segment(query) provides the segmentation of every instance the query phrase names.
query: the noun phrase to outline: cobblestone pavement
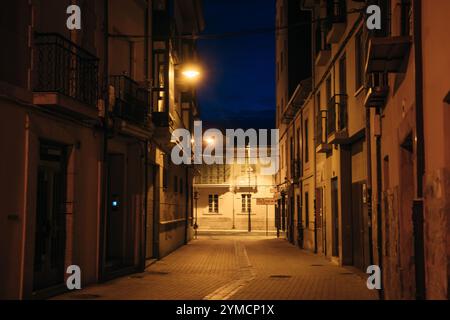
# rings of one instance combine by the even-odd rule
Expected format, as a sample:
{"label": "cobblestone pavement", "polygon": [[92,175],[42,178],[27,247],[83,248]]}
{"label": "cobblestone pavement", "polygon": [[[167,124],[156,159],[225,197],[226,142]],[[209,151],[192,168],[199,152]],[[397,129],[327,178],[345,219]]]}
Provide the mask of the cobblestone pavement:
{"label": "cobblestone pavement", "polygon": [[336,300],[356,300],[377,299],[377,293],[366,288],[364,275],[350,269],[337,267],[324,258],[300,250],[284,240],[257,236],[208,236],[204,235],[149,267],[146,272],[117,279],[104,284],[96,285],[60,296],[55,299],[99,299],[126,300],[130,299],[143,300],[200,300],[204,299],[219,300],[225,299],[236,300]]}

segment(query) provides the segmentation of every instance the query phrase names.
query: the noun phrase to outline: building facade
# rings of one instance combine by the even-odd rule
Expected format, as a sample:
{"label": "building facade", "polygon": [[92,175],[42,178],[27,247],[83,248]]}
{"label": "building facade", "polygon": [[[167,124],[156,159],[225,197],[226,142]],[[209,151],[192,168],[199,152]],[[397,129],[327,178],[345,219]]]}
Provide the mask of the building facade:
{"label": "building facade", "polygon": [[[0,33],[8,44],[2,50],[0,70],[0,104],[2,110],[0,148],[8,152],[2,159],[1,179],[1,195],[4,206],[1,212],[0,243],[0,299],[25,299],[47,297],[64,291],[67,266],[76,265],[81,269],[83,286],[144,269],[147,259],[160,258],[189,240],[192,221],[192,174],[189,168],[177,168],[172,171],[183,190],[164,187],[162,172],[167,170],[171,162],[161,160],[170,148],[170,129],[181,127],[192,128],[193,120],[198,114],[194,88],[185,84],[174,66],[195,58],[195,44],[191,38],[177,46],[183,35],[194,35],[204,27],[199,1],[40,1],[11,1],[5,4],[0,17]],[[73,4],[80,6],[82,21],[81,30],[68,31],[66,9]],[[168,59],[159,59],[160,49],[153,39],[162,34],[168,45],[164,55]],[[184,203],[169,210],[159,204],[163,203]],[[178,115],[183,121],[168,121]],[[172,59],[184,52],[177,62]],[[163,87],[157,84],[167,78]],[[168,101],[159,97],[172,97]],[[182,193],[184,201],[178,201]]]}
{"label": "building facade", "polygon": [[[299,81],[285,108],[277,105],[278,125],[286,138],[281,143],[289,143],[289,137],[294,137],[293,146],[286,148],[284,161],[288,168],[299,166],[299,182],[290,178],[288,170],[282,171],[278,183],[286,182],[286,187],[296,190],[284,201],[293,206],[298,218],[298,236],[294,228],[288,238],[302,247],[317,252],[342,265],[351,265],[364,271],[371,265],[380,265],[383,275],[382,296],[388,299],[448,299],[449,270],[448,265],[449,210],[447,173],[450,163],[443,145],[450,138],[444,124],[449,101],[448,77],[442,70],[448,63],[448,45],[442,41],[444,25],[449,13],[447,2],[386,0],[372,1],[314,1],[304,0],[296,3],[312,15],[311,27],[312,78],[310,83]],[[368,5],[377,5],[381,10],[381,30],[369,30],[365,24],[370,16],[366,10]]]}
{"label": "building facade", "polygon": [[201,165],[198,169],[194,184],[196,199],[195,198],[194,218],[200,231],[230,231],[230,230],[268,233],[272,234],[276,231],[275,218],[275,208],[273,200],[274,179],[272,175],[262,175],[260,163],[251,164],[249,160],[249,150],[247,150],[245,162],[240,164],[236,161],[232,164]]}
{"label": "building facade", "polygon": [[[304,174],[305,180],[300,180],[300,172],[312,170],[314,166],[313,156],[309,157],[305,167],[301,167],[299,143],[304,126],[300,126],[299,121],[295,122],[293,120],[296,114],[294,110],[288,110],[289,101],[293,94],[299,90],[298,86],[301,82],[303,90],[310,87],[311,69],[310,65],[311,57],[310,42],[311,34],[310,29],[311,13],[301,10],[298,1],[286,0],[277,0],[276,5],[277,16],[276,21],[276,101],[277,105],[276,122],[280,137],[280,169],[276,177],[277,192],[276,196],[278,200],[276,206],[277,222],[283,234],[293,243],[303,243],[302,237],[306,238],[307,243],[312,244],[313,229],[310,224],[305,228],[299,212],[302,190],[303,185],[308,189],[313,185],[312,175]],[[308,203],[312,204],[313,197],[309,197]],[[307,121],[308,127],[313,128],[312,123]],[[313,132],[306,129],[305,134]]]}

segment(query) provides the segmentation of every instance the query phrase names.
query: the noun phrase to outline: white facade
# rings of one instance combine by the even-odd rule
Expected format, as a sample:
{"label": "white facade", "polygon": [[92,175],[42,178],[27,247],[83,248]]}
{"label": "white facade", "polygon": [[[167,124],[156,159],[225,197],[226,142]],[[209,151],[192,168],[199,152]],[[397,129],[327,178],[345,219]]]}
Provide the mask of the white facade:
{"label": "white facade", "polygon": [[270,175],[261,175],[260,165],[256,164],[250,164],[247,158],[244,164],[227,164],[203,165],[199,167],[199,174],[195,180],[194,187],[198,197],[196,206],[194,205],[194,220],[196,220],[200,231],[213,230],[239,230],[248,231],[249,227],[249,210],[250,212],[250,223],[252,231],[267,231],[272,232],[276,230],[275,223],[275,212],[274,205],[261,205],[257,199],[273,199],[274,177]]}

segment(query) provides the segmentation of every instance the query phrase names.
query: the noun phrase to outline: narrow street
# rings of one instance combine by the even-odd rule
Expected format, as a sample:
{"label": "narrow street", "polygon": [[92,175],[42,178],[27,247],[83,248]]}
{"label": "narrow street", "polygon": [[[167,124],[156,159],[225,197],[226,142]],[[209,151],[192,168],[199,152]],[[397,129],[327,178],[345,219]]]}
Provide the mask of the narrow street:
{"label": "narrow street", "polygon": [[187,307],[176,315],[194,315],[199,305],[233,304],[237,315],[267,315],[269,310],[252,310],[239,301],[289,301],[296,313],[303,315],[302,300],[313,300],[314,308],[337,313],[335,308],[318,307],[316,301],[341,300],[409,301],[414,300],[450,300],[450,50],[446,25],[450,18],[450,0],[145,0],[4,0],[0,12],[0,112],[0,182],[0,300],[63,300],[72,304],[79,301],[114,300],[141,301],[147,316],[149,303],[161,308],[165,301]]}
{"label": "narrow street", "polygon": [[284,240],[259,236],[231,235],[204,235],[147,268],[146,272],[117,279],[107,283],[89,287],[79,291],[56,297],[56,299],[71,300],[95,299],[108,300],[245,300],[361,300],[377,299],[377,292],[367,290],[363,274],[352,269],[335,266],[326,259],[298,249]]}

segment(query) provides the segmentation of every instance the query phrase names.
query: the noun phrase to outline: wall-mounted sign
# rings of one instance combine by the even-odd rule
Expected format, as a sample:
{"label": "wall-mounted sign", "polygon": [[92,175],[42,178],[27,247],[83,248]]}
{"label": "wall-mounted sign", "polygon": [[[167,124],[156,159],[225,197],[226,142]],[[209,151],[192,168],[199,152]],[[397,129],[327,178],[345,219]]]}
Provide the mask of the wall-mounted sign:
{"label": "wall-mounted sign", "polygon": [[276,202],[275,199],[271,198],[257,198],[256,200],[256,204],[259,205],[275,205]]}

